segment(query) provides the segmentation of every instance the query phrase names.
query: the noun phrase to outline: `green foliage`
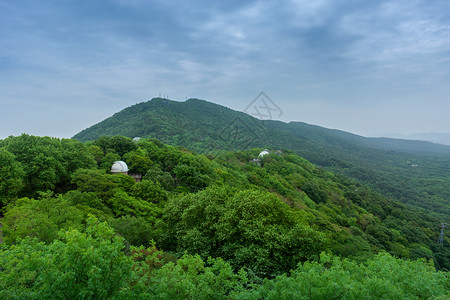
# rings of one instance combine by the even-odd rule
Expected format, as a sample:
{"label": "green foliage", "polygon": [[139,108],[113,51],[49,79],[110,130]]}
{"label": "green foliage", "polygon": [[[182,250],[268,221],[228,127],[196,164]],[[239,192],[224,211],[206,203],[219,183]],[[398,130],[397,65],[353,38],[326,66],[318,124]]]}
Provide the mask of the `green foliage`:
{"label": "green foliage", "polygon": [[209,166],[210,166],[209,162],[203,156],[184,155],[179,158],[178,163],[173,169],[177,181],[182,185],[188,186],[191,191],[197,191],[202,189],[208,186],[211,180],[210,175],[212,171]]}
{"label": "green foliage", "polygon": [[126,153],[137,149],[137,145],[133,142],[131,138],[129,138],[122,136],[114,136],[112,137],[102,136],[95,141],[92,145],[100,147],[104,154],[111,153],[115,153],[122,157]]}
{"label": "green foliage", "polygon": [[62,197],[52,197],[49,195],[38,200],[34,199],[24,198],[17,200],[13,206],[8,209],[2,221],[3,227],[3,231],[5,242],[14,242],[19,238],[23,238],[27,236],[35,237],[44,242],[49,243],[55,239],[59,230],[62,229],[75,228],[82,229],[83,214]]}
{"label": "green foliage", "polygon": [[115,189],[112,196],[107,201],[108,204],[115,216],[123,216],[128,215],[145,218],[147,221],[154,222],[156,221],[156,217],[161,214],[161,209],[153,203],[149,202],[133,197],[129,195],[124,191],[120,189]]}
{"label": "green foliage", "polygon": [[158,233],[155,228],[154,224],[149,223],[148,220],[142,217],[137,217],[129,215],[125,215],[118,218],[111,219],[109,223],[114,230],[123,237],[124,237],[127,242],[134,246],[150,246],[151,242],[156,238]]}
{"label": "green foliage", "polygon": [[220,258],[216,259],[209,258],[206,263],[199,256],[185,255],[175,263],[169,263],[158,269],[151,272],[147,278],[148,291],[148,295],[160,299],[224,299],[235,296],[244,290],[244,285],[248,282],[245,271],[234,272],[230,265]]}
{"label": "green foliage", "polygon": [[110,153],[105,153],[107,154],[103,156],[100,162],[99,167],[104,170],[110,171],[112,166],[115,161],[117,161],[121,160],[121,156],[114,152],[108,152]]}
{"label": "green foliage", "polygon": [[322,254],[320,263],[316,262],[307,262],[299,266],[289,277],[285,275],[278,277],[272,281],[266,280],[262,286],[257,289],[240,295],[242,298],[265,299],[376,299],[428,299],[440,296],[450,296],[450,290],[448,274],[435,271],[433,267],[420,261],[409,261],[396,259],[386,253],[381,253],[365,265],[359,265],[353,262]]}
{"label": "green foliage", "polygon": [[161,185],[158,181],[154,182],[148,180],[144,180],[138,183],[137,183],[132,187],[131,191],[131,195],[146,201],[149,202],[155,203],[155,204],[164,202],[168,200],[168,192],[163,189]]}
{"label": "green foliage", "polygon": [[0,249],[0,297],[3,299],[39,299],[39,289],[36,285],[38,279],[42,273],[42,268],[45,262],[45,257],[48,252],[48,246],[34,238],[26,238],[17,245],[9,246],[2,245]]}
{"label": "green foliage", "polygon": [[100,170],[78,169],[72,177],[72,181],[77,187],[79,191],[84,192],[93,192],[100,196],[104,198],[110,196],[113,189],[117,188],[121,188],[128,192],[134,184],[134,181],[131,177],[121,174],[112,175],[104,173],[105,172]]}
{"label": "green foliage", "polygon": [[70,177],[78,168],[93,168],[95,165],[95,160],[89,152],[84,144],[73,140],[64,139],[60,140],[55,138],[45,137],[39,137],[23,134],[21,136],[15,137],[10,137],[0,142],[0,148],[3,148],[15,155],[15,161],[21,164],[25,173],[23,177],[24,181],[23,189],[20,191],[19,196],[25,196],[36,197],[40,191],[55,190],[59,192],[64,192],[70,189]]}
{"label": "green foliage", "polygon": [[83,191],[77,190],[73,190],[64,194],[64,198],[68,199],[73,206],[82,206],[91,208],[102,212],[107,215],[112,215],[110,208],[106,206],[104,200],[102,200],[98,194],[94,192]]}
{"label": "green foliage", "polygon": [[88,149],[91,154],[97,163],[99,166],[104,156],[104,153],[101,147],[96,145],[89,145]]}
{"label": "green foliage", "polygon": [[123,157],[129,168],[131,173],[138,173],[145,174],[151,167],[153,163],[152,162],[148,156],[146,152],[146,151],[141,148],[131,152],[126,153]]}
{"label": "green foliage", "polygon": [[[385,251],[404,259],[426,258],[432,260],[436,268],[448,271],[450,262],[449,239],[445,237],[443,246],[438,246],[439,223],[437,219],[376,193],[369,187],[316,166],[288,150],[272,151],[257,164],[250,161],[260,153],[261,148],[237,152],[223,152],[215,156],[198,155],[184,148],[166,145],[154,139],[141,139],[137,144],[127,139],[116,138],[117,148],[110,138],[104,138],[87,146],[75,141],[23,136],[0,141],[0,154],[3,158],[0,175],[7,180],[13,179],[10,185],[2,185],[4,201],[8,204],[3,221],[5,240],[0,249],[0,296],[7,295],[12,298],[46,298],[51,290],[55,298],[220,298],[271,298],[278,294],[286,298],[296,297],[358,299],[363,292],[386,298],[430,298],[448,295],[448,273],[436,273],[430,265],[395,259],[385,254],[374,259],[374,254]],[[100,163],[108,172],[112,162],[121,156],[134,171],[146,172],[144,180],[138,184],[128,175],[112,175],[95,167]],[[107,277],[104,290],[99,280],[107,272],[114,272],[106,263],[97,261],[101,257],[122,264],[122,279],[115,277],[119,288],[110,288]],[[85,230],[89,213],[113,227],[103,226],[101,238],[92,231],[100,223],[91,221]],[[338,259],[322,256],[321,263],[316,263],[319,253],[324,249],[343,258]],[[419,274],[424,274],[426,283],[434,282],[437,288],[431,291],[418,282]],[[287,275],[263,282],[262,277],[269,278],[282,273]],[[102,254],[107,249],[117,254],[112,258]],[[73,289],[78,294],[66,294],[65,287]],[[171,252],[158,251],[152,240],[160,247]],[[35,194],[34,198],[20,198],[29,194]],[[77,250],[70,257],[70,247]],[[18,277],[17,283],[12,283],[14,276]],[[44,154],[49,160],[41,160]],[[320,281],[328,283],[319,286]]]}
{"label": "green foliage", "polygon": [[260,276],[268,276],[289,270],[299,262],[314,257],[324,248],[325,237],[305,224],[299,214],[294,213],[274,195],[264,192],[250,190],[238,192],[229,187],[211,187],[201,192],[172,199],[166,206],[163,216],[165,224],[163,242],[167,249],[182,252],[198,253],[203,257],[211,256],[224,258],[237,268],[246,267],[254,271]]}
{"label": "green foliage", "polygon": [[307,195],[310,199],[317,203],[320,202],[326,202],[328,197],[324,189],[319,188],[314,182],[308,181],[301,186],[301,188]]}
{"label": "green foliage", "polygon": [[[299,122],[284,123],[277,121],[266,120],[262,123],[246,114],[218,105],[197,99],[190,99],[185,102],[177,102],[159,98],[155,98],[150,101],[138,104],[125,109],[111,117],[75,135],[74,138],[84,141],[97,139],[104,135],[112,136],[117,135],[156,138],[166,143],[186,147],[200,153],[216,153],[220,151],[240,150],[253,147],[270,147],[276,149],[288,149],[316,164],[369,185],[388,198],[393,198],[416,207],[423,208],[441,218],[440,222],[447,222],[450,214],[448,181],[450,181],[450,147],[426,142],[373,138],[367,138],[336,130],[332,130]],[[227,138],[228,131],[231,127],[241,129],[242,133],[234,138]]]}
{"label": "green foliage", "polygon": [[0,253],[0,297],[4,299],[22,298],[37,299],[104,299],[117,296],[128,288],[128,283],[132,276],[132,259],[123,254],[124,247],[122,238],[114,234],[113,230],[104,223],[100,223],[94,218],[89,218],[85,234],[73,229],[61,233],[59,239],[47,246],[32,239],[25,239],[17,245],[5,248]]}
{"label": "green foliage", "polygon": [[96,164],[96,160],[91,153],[84,144],[74,140],[70,139],[63,139],[60,141],[62,148],[62,161],[64,168],[65,173],[68,175],[73,174],[76,170],[81,169],[89,169],[93,168]]}
{"label": "green foliage", "polygon": [[143,179],[146,180],[159,183],[165,190],[173,190],[175,187],[175,181],[174,179],[169,172],[165,172],[158,166],[153,166],[148,170]]}
{"label": "green foliage", "polygon": [[37,195],[37,191],[44,191],[53,189],[64,174],[62,159],[62,148],[59,140],[47,137],[41,138],[24,134],[18,137],[10,137],[4,140],[3,143],[8,151],[12,152],[23,166],[25,171],[25,195],[29,195],[33,196]]}
{"label": "green foliage", "polygon": [[0,209],[16,198],[23,187],[23,178],[25,174],[21,163],[15,160],[15,155],[3,148],[0,148]]}
{"label": "green foliage", "polygon": [[50,244],[45,244],[34,239],[27,238],[12,246],[1,246],[0,251],[0,298],[5,299],[169,299],[428,299],[447,299],[450,295],[450,287],[448,273],[436,272],[431,265],[423,261],[412,261],[396,259],[386,253],[382,253],[371,259],[359,264],[347,259],[342,259],[322,253],[319,262],[306,262],[301,264],[288,275],[284,274],[271,280],[265,279],[261,284],[250,284],[249,279],[251,275],[243,270],[234,271],[230,264],[220,258],[203,260],[199,255],[186,255],[175,261],[167,261],[168,256],[153,245],[149,247],[131,247],[129,255],[125,254],[124,239],[118,236],[105,224],[90,216],[85,234],[73,229],[59,233],[59,238]]}

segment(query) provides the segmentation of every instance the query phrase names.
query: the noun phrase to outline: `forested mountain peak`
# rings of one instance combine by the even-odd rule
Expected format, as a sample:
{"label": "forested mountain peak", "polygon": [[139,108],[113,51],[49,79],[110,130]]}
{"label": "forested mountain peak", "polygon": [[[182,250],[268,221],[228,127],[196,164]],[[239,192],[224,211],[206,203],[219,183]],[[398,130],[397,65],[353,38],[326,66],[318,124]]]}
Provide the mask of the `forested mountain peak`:
{"label": "forested mountain peak", "polygon": [[215,155],[222,150],[243,150],[255,147],[272,147],[278,149],[288,149],[316,164],[338,173],[358,180],[370,186],[386,196],[432,212],[441,217],[443,222],[447,222],[450,215],[448,182],[450,182],[450,146],[439,145],[428,142],[381,138],[368,138],[338,130],[325,128],[301,122],[285,122],[269,120],[261,121],[245,113],[203,100],[192,98],[182,103],[162,98],[155,98],[151,100],[131,106],[91,127],[84,130],[74,136],[76,140],[84,141],[93,140],[103,136],[149,137],[158,139],[165,143],[182,146],[201,153]]}

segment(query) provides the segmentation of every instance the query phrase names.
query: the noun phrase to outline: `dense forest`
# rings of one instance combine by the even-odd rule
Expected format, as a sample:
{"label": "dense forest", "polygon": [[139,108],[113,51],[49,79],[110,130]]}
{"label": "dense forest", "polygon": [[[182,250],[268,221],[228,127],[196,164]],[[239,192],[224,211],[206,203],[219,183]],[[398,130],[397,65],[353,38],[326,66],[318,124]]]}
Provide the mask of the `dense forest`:
{"label": "dense forest", "polygon": [[[102,137],[83,143],[75,140],[23,135],[0,140],[0,201],[3,242],[0,246],[0,297],[4,299],[143,298],[184,299],[291,299],[445,299],[450,296],[450,284],[448,272],[450,268],[450,240],[446,235],[442,244],[438,245],[440,219],[419,209],[389,198],[357,180],[315,165],[285,147],[269,147],[266,155],[260,156],[262,148],[234,151],[216,151],[213,155],[198,154],[184,147],[168,145],[154,138],[135,140],[122,136]],[[125,161],[131,172],[143,174],[143,181],[137,182],[129,175],[109,173],[112,165],[117,160]]]}
{"label": "dense forest", "polygon": [[427,142],[379,138],[367,138],[344,132],[298,122],[287,123],[269,120],[261,121],[248,115],[204,100],[190,99],[185,102],[179,102],[158,98],[134,105],[121,111],[99,123],[76,134],[74,138],[81,141],[91,141],[103,136],[152,137],[168,144],[182,146],[199,153],[214,155],[223,151],[271,147],[275,149],[289,149],[307,160],[332,172],[349,177],[369,186],[389,199],[395,199],[428,213],[432,212],[443,223],[449,223],[450,209],[448,202],[450,195],[449,185],[450,179],[450,146],[440,145]]}

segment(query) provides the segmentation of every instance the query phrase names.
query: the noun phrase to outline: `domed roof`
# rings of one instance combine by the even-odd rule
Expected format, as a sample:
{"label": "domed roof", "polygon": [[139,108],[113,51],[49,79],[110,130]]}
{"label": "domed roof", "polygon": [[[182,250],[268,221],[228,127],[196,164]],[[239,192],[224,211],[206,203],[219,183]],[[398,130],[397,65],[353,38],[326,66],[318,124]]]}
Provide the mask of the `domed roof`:
{"label": "domed roof", "polygon": [[129,170],[127,164],[123,161],[115,161],[111,168],[111,172],[114,173],[119,173],[128,172]]}
{"label": "domed roof", "polygon": [[259,157],[263,157],[268,154],[270,154],[268,150],[266,149],[261,152],[260,153],[258,156]]}

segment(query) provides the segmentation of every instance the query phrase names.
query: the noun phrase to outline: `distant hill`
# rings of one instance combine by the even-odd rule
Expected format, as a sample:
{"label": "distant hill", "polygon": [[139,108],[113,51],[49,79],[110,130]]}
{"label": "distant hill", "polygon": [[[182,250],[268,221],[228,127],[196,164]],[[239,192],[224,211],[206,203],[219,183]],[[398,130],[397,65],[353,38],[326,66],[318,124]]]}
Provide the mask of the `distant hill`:
{"label": "distant hill", "polygon": [[261,121],[241,112],[235,111],[220,105],[197,99],[190,99],[184,102],[178,102],[160,98],[155,98],[149,101],[137,104],[127,108],[77,134],[73,138],[82,141],[94,140],[101,136],[154,137],[166,143],[183,146],[198,152],[214,154],[221,150],[241,150],[257,147],[277,149],[289,149],[317,165],[358,180],[369,185],[385,195],[417,207],[432,211],[442,219],[448,221],[450,210],[448,203],[450,192],[448,188],[450,181],[450,146],[435,144],[429,142],[384,138],[368,138],[342,131],[329,129],[300,122],[285,122],[269,120]]}
{"label": "distant hill", "polygon": [[389,137],[401,139],[416,140],[426,141],[445,145],[450,145],[450,133],[440,133],[433,132],[429,133],[418,133],[405,135],[401,134],[397,134],[387,135]]}

